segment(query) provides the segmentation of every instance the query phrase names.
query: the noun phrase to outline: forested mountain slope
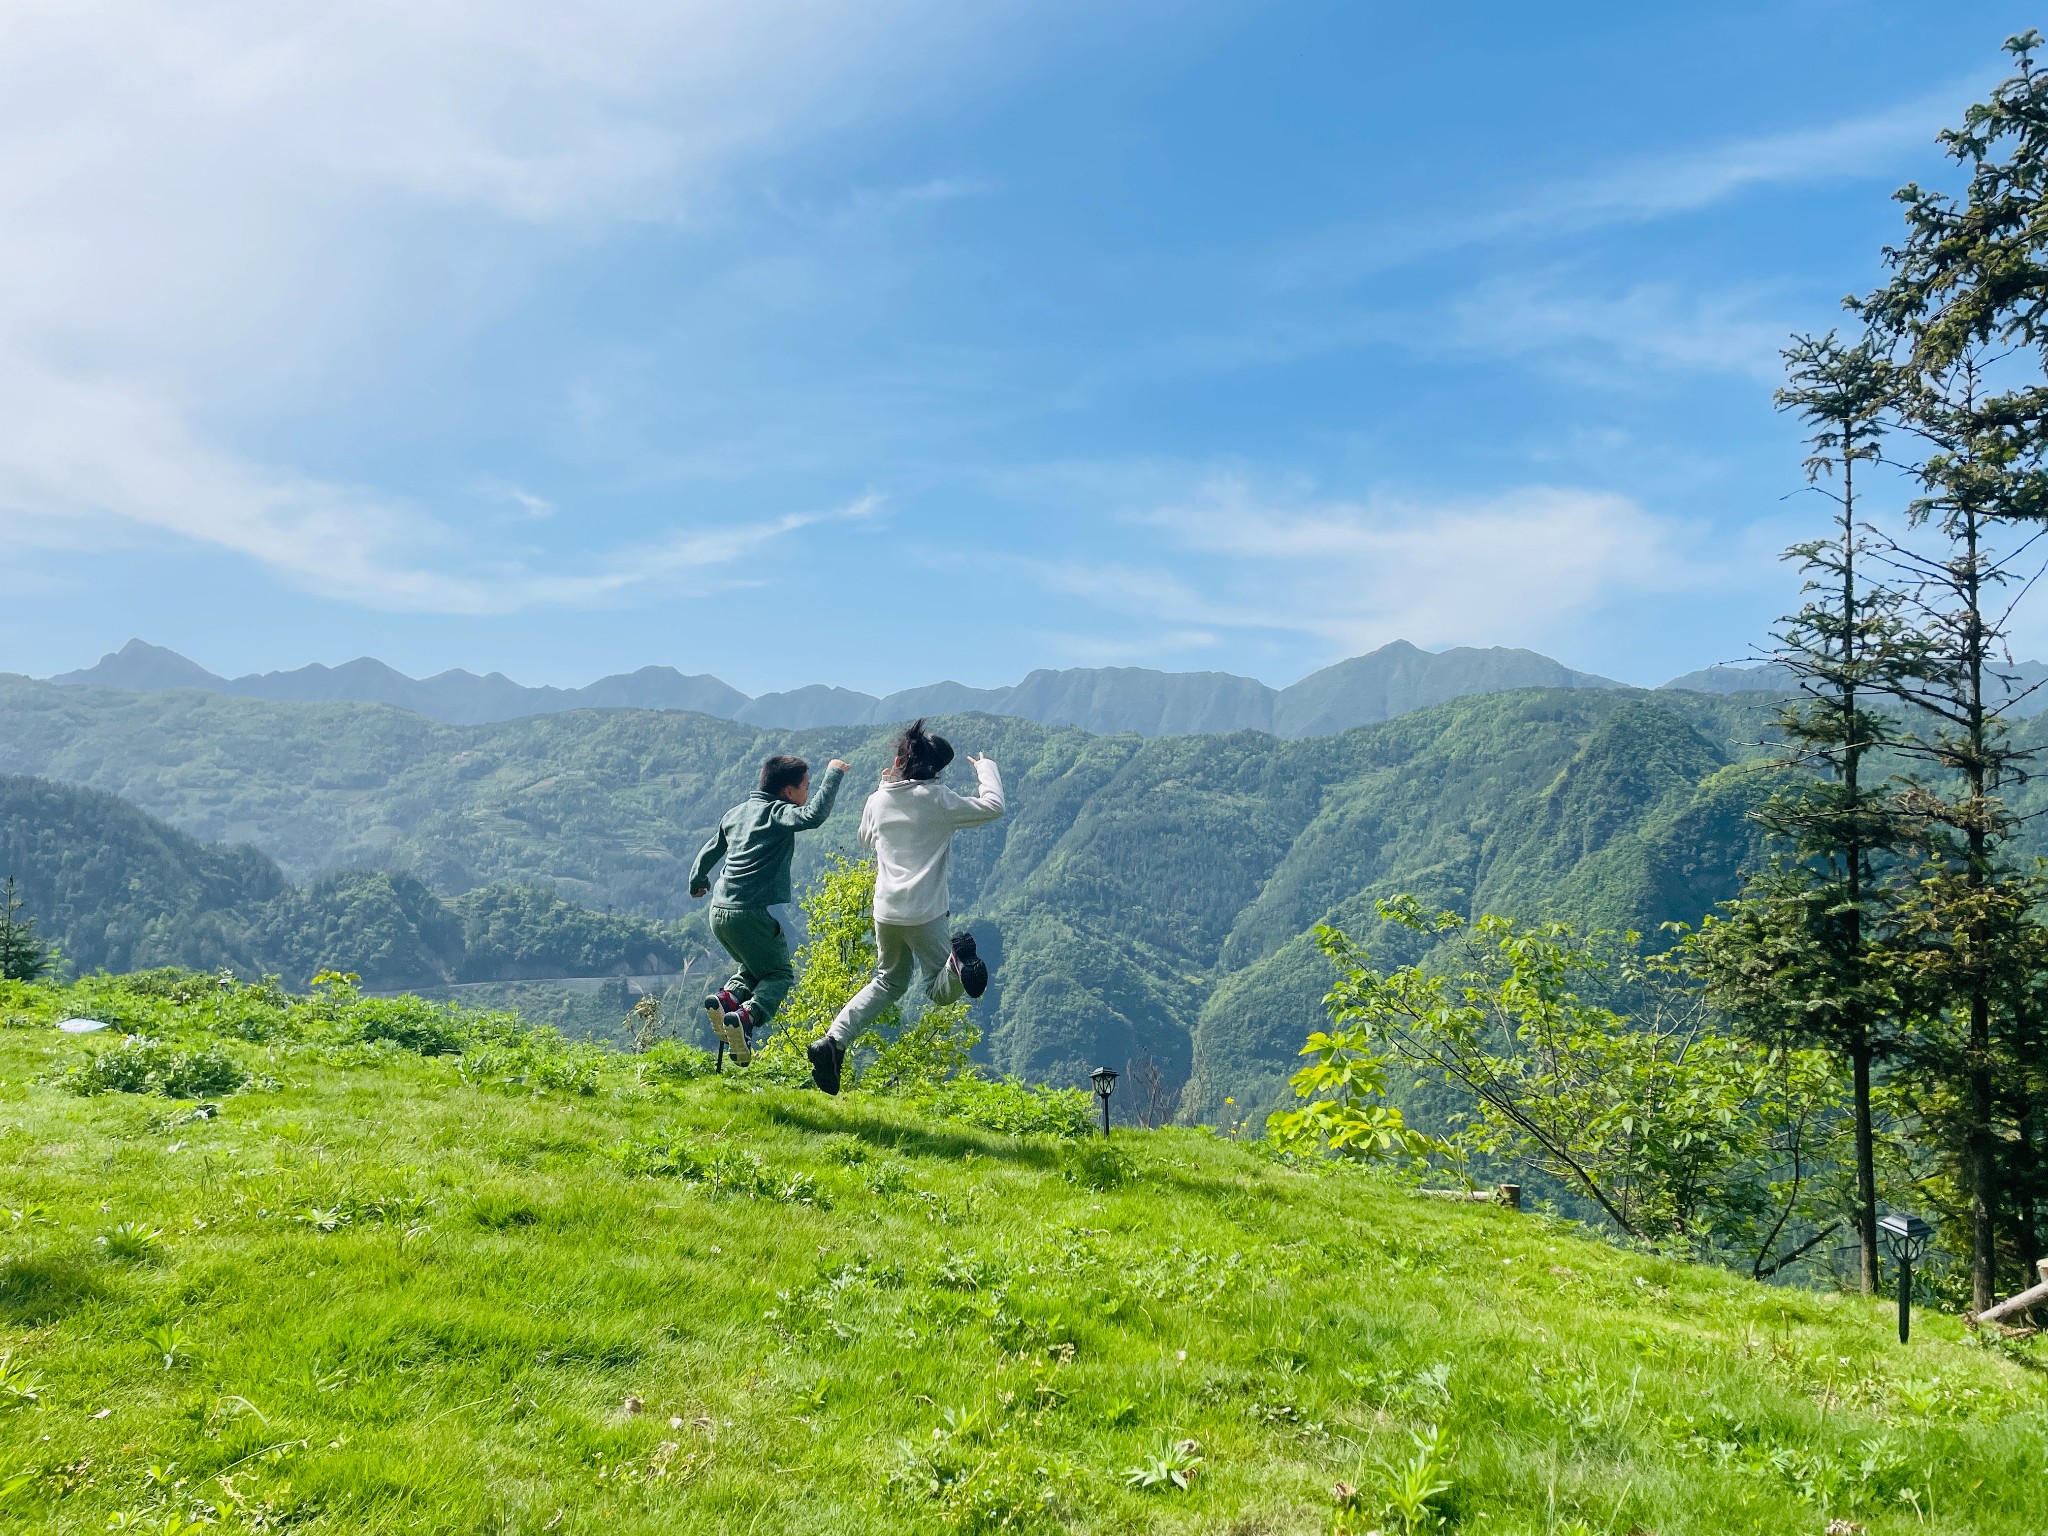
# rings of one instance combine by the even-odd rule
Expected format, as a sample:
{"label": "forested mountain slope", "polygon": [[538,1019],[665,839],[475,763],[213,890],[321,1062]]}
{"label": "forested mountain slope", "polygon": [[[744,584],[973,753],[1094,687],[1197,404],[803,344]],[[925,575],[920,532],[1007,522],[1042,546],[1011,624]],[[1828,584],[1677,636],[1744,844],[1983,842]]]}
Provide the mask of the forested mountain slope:
{"label": "forested mountain slope", "polygon": [[36,778],[0,775],[0,880],[12,875],[41,932],[75,969],[125,971],[165,965],[277,975],[297,987],[323,968],[355,970],[372,987],[675,970],[704,946],[703,934],[643,918],[599,914],[568,903],[544,885],[505,883],[482,886],[445,901],[413,875],[364,870],[336,871],[294,888],[273,860],[253,846],[204,844],[108,793]]}
{"label": "forested mountain slope", "polygon": [[[1013,811],[1000,825],[961,837],[955,860],[955,907],[983,928],[997,968],[987,1049],[995,1064],[1034,1078],[1070,1080],[1096,1062],[1150,1057],[1195,1113],[1271,1096],[1317,1012],[1324,981],[1303,933],[1325,919],[1366,926],[1373,897],[1405,889],[1447,905],[1640,925],[1697,917],[1729,892],[1751,844],[1744,814],[1761,788],[1753,759],[1774,705],[1768,696],[1540,689],[1474,696],[1333,737],[1288,741],[1257,733],[1152,739],[1101,737],[985,715],[945,722],[962,748],[989,750],[1005,768]],[[446,898],[499,882],[546,880],[581,904],[671,918],[687,913],[687,861],[721,811],[750,787],[760,757],[776,750],[854,762],[847,804],[803,849],[800,875],[830,850],[853,848],[854,804],[883,767],[890,732],[875,727],[773,732],[684,712],[588,711],[471,727],[445,726],[394,708],[348,704],[287,705],[194,692],[131,694],[0,679],[0,770],[58,777],[116,793],[200,838],[256,843],[298,881],[344,865],[408,870]]]}

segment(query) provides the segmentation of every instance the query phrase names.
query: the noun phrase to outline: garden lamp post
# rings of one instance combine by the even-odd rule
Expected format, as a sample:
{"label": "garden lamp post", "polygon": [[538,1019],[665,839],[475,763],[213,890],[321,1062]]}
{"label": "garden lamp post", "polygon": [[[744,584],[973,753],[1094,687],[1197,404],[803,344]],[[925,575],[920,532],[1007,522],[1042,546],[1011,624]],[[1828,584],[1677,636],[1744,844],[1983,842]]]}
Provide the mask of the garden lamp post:
{"label": "garden lamp post", "polygon": [[1108,1139],[1110,1132],[1110,1098],[1119,1075],[1114,1069],[1103,1066],[1093,1070],[1090,1075],[1096,1095],[1100,1101],[1104,1136]]}
{"label": "garden lamp post", "polygon": [[1878,1225],[1899,1272],[1898,1313],[1898,1333],[1901,1344],[1908,1343],[1910,1328],[1910,1302],[1912,1266],[1923,1255],[1934,1228],[1919,1217],[1895,1212],[1883,1218]]}

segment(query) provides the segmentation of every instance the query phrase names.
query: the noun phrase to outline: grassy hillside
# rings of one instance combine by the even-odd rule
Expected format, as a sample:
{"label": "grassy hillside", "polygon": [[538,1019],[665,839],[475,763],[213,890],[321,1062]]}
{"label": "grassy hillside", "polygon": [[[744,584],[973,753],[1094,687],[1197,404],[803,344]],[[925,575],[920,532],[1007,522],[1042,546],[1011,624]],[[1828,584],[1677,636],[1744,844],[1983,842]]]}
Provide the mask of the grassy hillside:
{"label": "grassy hillside", "polygon": [[[1419,1489],[1444,1484],[1409,1528],[1498,1533],[1819,1533],[1835,1518],[1871,1532],[2036,1536],[2048,1497],[2048,1394],[2034,1357],[1966,1346],[1952,1322],[1923,1316],[1910,1349],[1893,1343],[1887,1309],[1852,1298],[1763,1289],[1716,1271],[1617,1252],[1544,1217],[1421,1200],[1374,1176],[1293,1169],[1204,1132],[1123,1133],[1107,1154],[1093,1138],[1000,1134],[928,1105],[854,1094],[833,1102],[755,1074],[710,1078],[690,1052],[603,1056],[414,1005],[288,1005],[260,991],[147,980],[0,994],[0,1123],[8,1167],[0,1246],[0,1521],[37,1531],[172,1530],[196,1513],[228,1530],[630,1533],[990,1531],[1314,1533],[1404,1529],[1389,1503],[1434,1434]],[[209,1100],[69,1087],[109,1040],[59,1035],[49,1021],[79,1009],[116,1015],[160,1039],[159,1077]],[[1358,1489],[1352,1513],[1333,1506],[1338,1483]]]}
{"label": "grassy hillside", "polygon": [[[1338,736],[1290,742],[1259,734],[1170,738],[1102,737],[981,715],[944,722],[963,747],[991,751],[1003,765],[1014,809],[1002,824],[961,838],[956,856],[955,907],[985,929],[998,969],[987,1054],[998,1067],[1032,1078],[1074,1082],[1097,1062],[1152,1061],[1192,1114],[1216,1117],[1225,1097],[1268,1098],[1316,1012],[1324,979],[1299,936],[1326,918],[1362,925],[1374,895],[1409,888],[1449,905],[1642,925],[1697,917],[1731,891],[1752,836],[1743,814],[1761,787],[1748,767],[1773,706],[1769,698],[1562,689],[1472,696]],[[117,793],[198,837],[254,841],[300,880],[340,863],[408,869],[445,897],[495,882],[544,879],[582,903],[664,918],[684,914],[688,857],[771,750],[851,759],[854,799],[883,767],[890,733],[870,727],[779,733],[677,712],[590,711],[472,727],[446,726],[384,706],[273,703],[198,693],[136,694],[0,680],[0,769],[65,778]],[[804,846],[800,875],[827,852],[852,846],[852,806]]]}

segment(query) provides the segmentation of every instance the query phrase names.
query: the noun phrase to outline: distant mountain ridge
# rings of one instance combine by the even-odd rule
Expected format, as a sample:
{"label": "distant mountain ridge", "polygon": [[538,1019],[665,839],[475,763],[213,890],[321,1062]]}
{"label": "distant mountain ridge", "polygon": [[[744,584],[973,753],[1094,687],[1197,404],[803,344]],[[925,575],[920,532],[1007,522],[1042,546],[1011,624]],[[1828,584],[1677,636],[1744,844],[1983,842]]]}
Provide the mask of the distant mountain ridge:
{"label": "distant mountain ridge", "polygon": [[[1674,678],[1661,688],[1715,694],[1732,694],[1752,692],[1791,693],[1797,686],[1795,675],[1781,663],[1765,662],[1749,665],[1717,664]],[[2001,686],[2007,695],[2015,699],[2008,713],[2015,718],[2033,717],[2048,709],[2048,664],[2036,661],[2020,661],[1999,665],[1995,670],[2002,683],[1995,683],[1989,691],[1993,698],[1999,697]]]}
{"label": "distant mountain ridge", "polygon": [[653,665],[573,689],[522,685],[497,672],[482,676],[459,669],[416,680],[372,658],[226,679],[165,648],[134,639],[95,665],[48,679],[60,686],[99,686],[139,692],[191,689],[284,702],[356,702],[393,704],[451,725],[483,724],[591,707],[687,710],[777,730],[884,724],[921,715],[987,713],[1105,734],[1134,733],[1149,737],[1262,731],[1289,738],[1332,734],[1464,696],[1526,688],[1616,688],[1622,685],[1525,649],[1460,647],[1432,653],[1401,640],[1317,672],[1284,689],[1222,671],[1177,673],[1124,667],[1036,670],[1012,687],[982,689],[948,681],[882,696],[819,684],[752,698],[712,676]]}

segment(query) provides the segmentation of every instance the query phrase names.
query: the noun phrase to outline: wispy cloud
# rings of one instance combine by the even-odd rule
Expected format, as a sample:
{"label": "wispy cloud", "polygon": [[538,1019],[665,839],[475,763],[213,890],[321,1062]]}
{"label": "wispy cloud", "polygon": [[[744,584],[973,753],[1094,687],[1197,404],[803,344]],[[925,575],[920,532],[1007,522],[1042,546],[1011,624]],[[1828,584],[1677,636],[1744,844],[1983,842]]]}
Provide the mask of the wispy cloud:
{"label": "wispy cloud", "polygon": [[652,543],[565,562],[482,548],[424,512],[375,492],[261,465],[204,443],[178,414],[149,392],[21,368],[0,358],[0,525],[27,544],[94,548],[153,534],[239,554],[306,591],[377,609],[465,614],[503,613],[537,606],[595,604],[687,571],[714,572],[805,526],[870,518],[881,504],[872,493],[838,509],[681,530]]}
{"label": "wispy cloud", "polygon": [[1764,316],[1759,295],[1748,292],[1693,294],[1667,283],[1639,283],[1619,292],[1597,292],[1558,273],[1540,277],[1517,276],[1489,279],[1451,304],[1448,340],[1456,347],[1504,356],[1537,358],[1583,382],[1629,384],[1641,379],[1641,367],[1731,373],[1767,382],[1782,373],[1780,354],[1793,323]]}
{"label": "wispy cloud", "polygon": [[552,517],[557,509],[550,500],[526,490],[513,482],[486,477],[475,482],[471,488],[472,494],[482,500],[514,507],[522,517],[534,520],[544,520]]}
{"label": "wispy cloud", "polygon": [[1241,477],[1211,475],[1185,496],[1126,516],[1152,529],[1175,554],[1170,561],[1142,566],[1025,560],[1022,569],[1043,587],[1116,613],[1213,631],[1261,630],[1314,636],[1349,655],[1400,637],[1422,644],[1540,643],[1609,601],[1696,586],[1717,579],[1710,563],[1693,559],[1692,531],[1612,492],[1536,485],[1481,498],[1434,501],[1392,496],[1346,501],[1261,493]]}
{"label": "wispy cloud", "polygon": [[[626,225],[703,223],[749,167],[793,146],[957,87],[955,64],[1023,8],[1000,0],[968,17],[934,0],[608,0],[568,7],[532,0],[453,0],[412,8],[358,0],[305,9],[234,0],[184,7],[149,0],[29,0],[0,23],[0,515],[23,540],[90,548],[142,532],[237,552],[306,589],[364,605],[464,613],[605,600],[680,569],[725,564],[809,521],[809,514],[684,533],[575,565],[515,554],[461,527],[462,507],[423,507],[399,490],[343,484],[249,445],[248,421],[290,419],[295,389],[333,390],[332,363],[425,311],[442,335],[480,324],[565,242],[588,242]],[[906,184],[870,198],[873,216],[976,191],[961,178]],[[517,485],[490,481],[475,490],[542,520],[551,504]]]}
{"label": "wispy cloud", "polygon": [[1380,272],[1459,249],[1508,240],[1564,236],[1619,224],[1646,222],[1707,207],[1754,189],[1849,177],[1894,174],[1903,154],[1919,147],[1931,154],[1936,131],[1983,82],[1973,77],[1872,114],[1780,133],[1738,139],[1677,153],[1642,157],[1513,195],[1489,210],[1341,226],[1302,244],[1273,263],[1269,277],[1279,287],[1346,285]]}
{"label": "wispy cloud", "polygon": [[840,231],[882,220],[907,210],[989,195],[997,189],[994,180],[980,175],[949,175],[890,185],[858,187],[825,205],[794,201],[772,192],[767,198],[768,206],[784,220],[807,228]]}

